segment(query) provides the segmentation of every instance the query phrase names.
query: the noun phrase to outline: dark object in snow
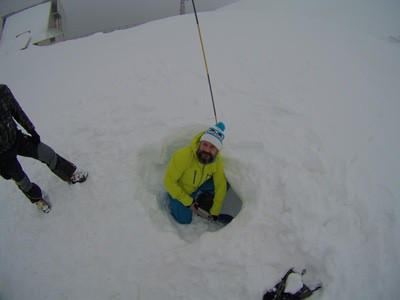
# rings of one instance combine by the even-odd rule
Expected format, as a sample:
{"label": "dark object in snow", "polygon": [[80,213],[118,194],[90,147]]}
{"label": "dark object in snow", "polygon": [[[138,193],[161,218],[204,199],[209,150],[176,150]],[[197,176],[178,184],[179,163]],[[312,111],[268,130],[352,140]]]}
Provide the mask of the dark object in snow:
{"label": "dark object in snow", "polygon": [[[311,289],[307,286],[301,281],[301,276],[305,274],[306,270],[304,270],[300,273],[296,272],[292,267],[285,275],[281,280],[281,281],[276,284],[274,288],[267,291],[263,296],[263,300],[291,300],[304,299],[310,297],[313,293],[315,291],[323,287],[320,283],[315,288]],[[292,287],[289,287],[290,281],[290,276],[294,277],[293,278],[294,285],[292,283]],[[296,286],[298,287],[293,290],[293,286]]]}
{"label": "dark object in snow", "polygon": [[233,216],[232,216],[228,214],[221,214],[217,216],[213,216],[211,215],[206,211],[199,207],[193,212],[197,215],[202,218],[206,219],[211,222],[217,222],[225,225],[229,223],[233,220]]}
{"label": "dark object in snow", "polygon": [[233,219],[233,216],[232,216],[228,214],[221,214],[217,217],[216,221],[222,223],[222,224],[226,224],[230,223]]}
{"label": "dark object in snow", "polygon": [[214,195],[206,191],[201,193],[200,194],[197,198],[196,201],[198,205],[198,207],[208,212],[209,212],[213,205],[213,201]]}

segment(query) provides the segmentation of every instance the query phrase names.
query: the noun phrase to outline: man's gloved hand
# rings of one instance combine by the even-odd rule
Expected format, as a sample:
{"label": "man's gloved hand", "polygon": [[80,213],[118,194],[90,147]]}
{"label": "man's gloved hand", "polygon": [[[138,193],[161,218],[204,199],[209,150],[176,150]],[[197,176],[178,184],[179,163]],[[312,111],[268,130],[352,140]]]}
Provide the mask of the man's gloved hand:
{"label": "man's gloved hand", "polygon": [[32,140],[36,145],[40,144],[41,140],[40,139],[40,135],[39,137],[38,133],[34,130],[30,132],[31,138],[32,136]]}

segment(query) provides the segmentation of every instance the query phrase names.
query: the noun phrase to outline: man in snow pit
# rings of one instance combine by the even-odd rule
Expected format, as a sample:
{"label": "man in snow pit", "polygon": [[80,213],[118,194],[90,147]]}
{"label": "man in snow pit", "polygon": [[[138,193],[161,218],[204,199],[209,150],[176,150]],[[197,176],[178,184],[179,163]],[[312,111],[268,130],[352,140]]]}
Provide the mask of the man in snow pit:
{"label": "man in snow pit", "polygon": [[[79,169],[72,163],[63,158],[47,145],[41,142],[40,137],[36,131],[34,126],[22,109],[10,90],[7,85],[0,84],[0,175],[7,180],[13,179],[19,188],[31,202],[44,212],[48,213],[52,207],[43,199],[42,192],[38,185],[30,181],[30,180],[23,170],[17,158],[17,155],[33,158],[46,164],[54,174],[63,180],[69,183],[85,182],[88,172]],[[15,120],[26,130],[29,135],[23,133],[19,130]]]}
{"label": "man in snow pit", "polygon": [[227,190],[227,181],[224,172],[224,167],[220,153],[223,145],[225,125],[220,122],[205,131],[199,133],[193,139],[191,145],[180,149],[175,152],[167,168],[164,179],[164,185],[168,194],[170,211],[175,220],[179,223],[184,224],[190,224],[192,221],[192,213],[200,214],[200,211],[205,211],[209,214],[208,218],[216,220],[220,212]]}

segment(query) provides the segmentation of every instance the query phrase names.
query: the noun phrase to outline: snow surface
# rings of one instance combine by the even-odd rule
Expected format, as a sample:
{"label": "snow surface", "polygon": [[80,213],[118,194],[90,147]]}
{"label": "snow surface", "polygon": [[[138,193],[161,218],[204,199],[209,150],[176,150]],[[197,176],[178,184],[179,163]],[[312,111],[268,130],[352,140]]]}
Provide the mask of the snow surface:
{"label": "snow surface", "polygon": [[36,161],[24,158],[20,160],[32,180],[39,184],[51,199],[53,210],[46,216],[30,204],[12,182],[1,180],[0,241],[0,299],[261,299],[264,292],[275,285],[290,267],[307,268],[305,283],[321,281],[324,287],[309,299],[397,299],[400,292],[399,223],[400,117],[400,3],[396,0],[352,0],[297,0],[255,1],[247,0],[216,11],[199,15],[219,121],[225,121],[227,136],[223,152],[228,180],[243,202],[242,211],[227,227],[214,231],[200,219],[188,227],[175,224],[161,206],[163,174],[172,152],[189,141],[197,131],[207,128],[214,119],[194,15],[171,17],[127,30],[70,41],[47,47],[34,47],[0,56],[0,81],[8,84],[46,143],[91,173],[85,184],[68,186]]}
{"label": "snow surface", "polygon": [[287,278],[287,280],[285,284],[285,287],[284,292],[286,293],[295,294],[303,287],[302,276],[301,274],[295,273],[291,273]]}

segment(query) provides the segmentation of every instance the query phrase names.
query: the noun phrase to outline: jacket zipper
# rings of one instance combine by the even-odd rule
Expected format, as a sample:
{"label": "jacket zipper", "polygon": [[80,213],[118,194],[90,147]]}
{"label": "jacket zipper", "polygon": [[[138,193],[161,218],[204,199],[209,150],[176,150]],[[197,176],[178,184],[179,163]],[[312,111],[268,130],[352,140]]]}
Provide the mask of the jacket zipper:
{"label": "jacket zipper", "polygon": [[[195,170],[194,175],[193,184],[194,184],[196,183],[197,171],[198,170]],[[203,178],[204,173],[204,169],[205,167],[203,164],[201,172],[202,173],[200,179]],[[197,186],[196,190],[200,187],[198,186]]]}
{"label": "jacket zipper", "polygon": [[195,184],[196,180],[197,170],[195,170],[194,173],[193,184]]}

